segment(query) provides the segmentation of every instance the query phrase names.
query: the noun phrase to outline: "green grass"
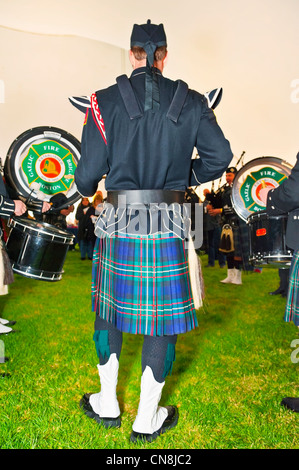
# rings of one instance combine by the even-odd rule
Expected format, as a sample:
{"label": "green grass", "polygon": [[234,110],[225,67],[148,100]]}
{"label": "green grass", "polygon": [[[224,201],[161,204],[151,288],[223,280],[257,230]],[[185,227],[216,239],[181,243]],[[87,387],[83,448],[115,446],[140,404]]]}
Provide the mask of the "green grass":
{"label": "green grass", "polygon": [[[284,396],[299,396],[298,383],[298,364],[291,362],[291,341],[298,337],[297,327],[283,321],[285,300],[279,296],[269,296],[268,292],[277,288],[279,279],[277,269],[263,269],[262,273],[244,274],[242,286],[224,285],[219,282],[227,272],[217,267],[203,270],[206,289],[205,305],[198,313],[199,328],[178,338],[174,368],[164,387],[161,404],[175,404],[179,407],[180,417],[177,427],[150,444],[132,444],[129,439],[139,400],[141,337],[125,334],[120,364],[118,393],[122,415],[121,429],[106,430],[85,416],[79,408],[79,401],[84,392],[98,392],[97,359],[92,339],[94,316],[91,310],[90,292],[91,262],[80,260],[79,251],[68,253],[64,268],[65,272],[61,281],[53,283],[37,281],[16,275],[9,294],[0,298],[0,317],[17,320],[17,333],[0,337],[5,344],[5,352],[11,361],[0,365],[0,372],[10,373],[11,377],[0,379],[0,448],[7,449],[294,449],[298,447],[298,415],[281,407],[280,402]],[[207,262],[205,254],[201,258],[203,267]]]}

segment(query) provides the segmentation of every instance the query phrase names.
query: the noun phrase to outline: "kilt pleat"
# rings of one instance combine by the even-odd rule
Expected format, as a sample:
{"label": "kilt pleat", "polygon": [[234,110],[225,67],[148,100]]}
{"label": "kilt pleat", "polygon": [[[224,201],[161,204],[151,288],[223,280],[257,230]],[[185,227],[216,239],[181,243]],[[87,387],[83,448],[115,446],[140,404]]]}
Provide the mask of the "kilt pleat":
{"label": "kilt pleat", "polygon": [[123,236],[102,237],[97,239],[94,251],[92,274],[92,308],[100,317],[110,322],[120,330],[129,333],[156,336],[180,334],[194,329],[197,325],[197,320],[191,290],[187,255],[184,245],[184,241],[177,237],[163,234],[156,234],[145,237]]}
{"label": "kilt pleat", "polygon": [[290,269],[289,280],[289,285],[286,305],[285,312],[284,320],[288,322],[293,321],[296,326],[299,326],[299,250],[296,250],[293,255]]}

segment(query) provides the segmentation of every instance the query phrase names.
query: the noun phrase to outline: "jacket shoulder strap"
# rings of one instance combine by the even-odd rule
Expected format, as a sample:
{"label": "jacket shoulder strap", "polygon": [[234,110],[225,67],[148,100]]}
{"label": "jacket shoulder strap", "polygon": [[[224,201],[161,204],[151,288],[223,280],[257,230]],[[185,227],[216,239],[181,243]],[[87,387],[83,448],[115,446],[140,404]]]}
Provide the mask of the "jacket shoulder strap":
{"label": "jacket shoulder strap", "polygon": [[131,120],[137,118],[141,117],[143,115],[142,111],[141,111],[134,92],[129,79],[125,74],[116,78],[116,81],[125,106]]}
{"label": "jacket shoulder strap", "polygon": [[[125,74],[117,77],[116,81],[127,111],[129,115],[130,119],[140,118],[143,114],[140,108],[128,77]],[[179,79],[177,88],[170,106],[167,113],[167,118],[177,123],[183,107],[188,93],[188,85],[183,81]]]}
{"label": "jacket shoulder strap", "polygon": [[180,80],[179,79],[177,88],[170,106],[166,117],[175,122],[177,122],[179,118],[180,114],[185,102],[188,92],[188,86],[184,81]]}

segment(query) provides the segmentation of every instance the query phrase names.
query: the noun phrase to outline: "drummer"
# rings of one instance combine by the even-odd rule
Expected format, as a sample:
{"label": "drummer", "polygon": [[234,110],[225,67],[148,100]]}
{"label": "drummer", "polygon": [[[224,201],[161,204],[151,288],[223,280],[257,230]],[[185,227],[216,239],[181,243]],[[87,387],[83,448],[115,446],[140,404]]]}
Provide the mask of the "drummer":
{"label": "drummer", "polygon": [[[281,185],[274,189],[265,188],[260,191],[260,196],[266,205],[266,210],[269,215],[280,215],[288,213],[288,218],[286,234],[286,243],[289,248],[294,250],[293,256],[290,269],[289,284],[284,319],[287,323],[292,321],[299,328],[299,239],[298,235],[299,225],[299,152],[297,155],[297,161],[292,170],[288,178],[283,181]],[[287,397],[282,400],[281,404],[295,412],[299,412],[299,397]]]}
{"label": "drummer", "polygon": [[[25,203],[20,200],[16,199],[11,199],[6,188],[2,177],[0,177],[0,226],[2,218],[7,219],[13,215],[18,216],[22,216],[27,210]],[[0,295],[6,295],[8,292],[8,283],[12,283],[13,278],[10,272],[8,272],[9,268],[8,263],[4,263],[3,254],[0,248],[0,273],[1,271],[0,280]],[[10,322],[4,319],[0,319],[0,334],[7,334],[13,331],[10,326],[8,326]],[[51,206],[48,202],[44,202],[41,206],[42,213],[49,210]],[[3,232],[0,227],[1,244],[4,242],[3,237]],[[5,257],[5,251],[4,254]]]}
{"label": "drummer", "polygon": [[[21,216],[25,213],[27,209],[25,204],[19,200],[13,200],[9,198],[2,178],[0,178],[0,218],[7,218],[13,215]],[[8,281],[10,284],[11,281],[7,279],[5,268],[6,263],[4,263],[2,252],[1,248],[0,253],[1,258],[0,263],[1,276],[0,283],[0,295],[6,295],[8,292]],[[0,334],[7,334],[12,332],[13,330],[10,325],[16,323],[0,318]],[[4,243],[2,239],[3,233],[0,228],[1,234],[1,244]]]}

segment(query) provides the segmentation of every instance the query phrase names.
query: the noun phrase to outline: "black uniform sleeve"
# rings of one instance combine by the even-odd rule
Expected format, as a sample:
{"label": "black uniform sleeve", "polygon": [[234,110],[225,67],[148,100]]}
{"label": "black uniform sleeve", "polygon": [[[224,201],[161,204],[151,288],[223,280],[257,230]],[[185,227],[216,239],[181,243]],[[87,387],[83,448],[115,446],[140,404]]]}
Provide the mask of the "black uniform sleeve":
{"label": "black uniform sleeve", "polygon": [[297,161],[292,170],[288,178],[279,186],[273,190],[269,191],[267,201],[267,213],[270,215],[280,214],[289,212],[295,209],[299,208],[299,152],[297,155]]}
{"label": "black uniform sleeve", "polygon": [[198,129],[196,147],[200,158],[192,160],[191,177],[191,186],[197,185],[220,178],[229,165],[233,157],[229,142],[225,137],[220,127],[217,122],[216,118],[212,109],[208,107],[206,100],[204,98],[203,110]]}
{"label": "black uniform sleeve", "polygon": [[15,209],[15,205],[13,201],[4,197],[5,196],[0,195],[0,216],[3,217],[8,218],[14,214]]}
{"label": "black uniform sleeve", "polygon": [[1,176],[0,177],[0,216],[3,217],[8,218],[14,214],[15,209],[15,205],[13,200],[9,198],[5,185]]}
{"label": "black uniform sleeve", "polygon": [[75,172],[75,182],[81,195],[87,197],[94,195],[97,189],[99,181],[101,180],[104,175],[108,173],[109,169],[107,155],[107,145],[98,128],[91,109],[88,109],[83,128],[81,144],[81,156]]}

